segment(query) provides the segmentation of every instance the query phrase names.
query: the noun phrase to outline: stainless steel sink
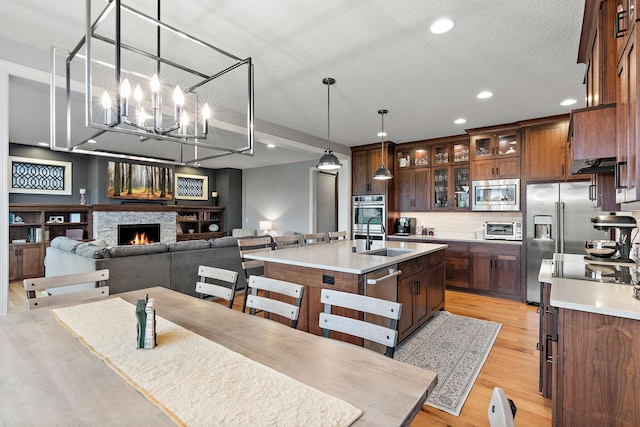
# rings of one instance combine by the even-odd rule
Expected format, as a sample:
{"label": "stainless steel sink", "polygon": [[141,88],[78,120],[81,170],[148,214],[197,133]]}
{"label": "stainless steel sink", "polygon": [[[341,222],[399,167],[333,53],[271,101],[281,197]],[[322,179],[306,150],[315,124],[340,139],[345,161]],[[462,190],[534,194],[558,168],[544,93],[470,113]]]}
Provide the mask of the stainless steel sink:
{"label": "stainless steel sink", "polygon": [[406,249],[384,248],[373,250],[362,252],[362,254],[371,255],[383,256],[392,257],[398,256],[413,252],[414,251]]}

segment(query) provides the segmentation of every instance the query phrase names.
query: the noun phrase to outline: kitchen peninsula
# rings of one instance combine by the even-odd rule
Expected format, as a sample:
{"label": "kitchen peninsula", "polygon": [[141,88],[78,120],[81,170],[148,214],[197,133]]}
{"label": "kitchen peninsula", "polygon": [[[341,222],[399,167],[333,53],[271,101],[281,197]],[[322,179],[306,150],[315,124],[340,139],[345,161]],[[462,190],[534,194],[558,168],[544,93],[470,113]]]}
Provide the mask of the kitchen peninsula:
{"label": "kitchen peninsula", "polygon": [[547,259],[542,261],[539,276],[542,294],[540,315],[541,387],[544,397],[551,397],[554,425],[636,425],[640,415],[639,397],[637,387],[640,382],[640,371],[636,362],[640,357],[640,302],[633,294],[633,284],[638,282],[637,271],[634,264],[626,264],[586,261],[582,255],[564,254],[555,254],[553,260]]}
{"label": "kitchen peninsula", "polygon": [[[400,342],[437,312],[444,308],[444,250],[448,245],[406,242],[375,241],[369,251],[365,247],[365,240],[342,240],[326,244],[260,252],[248,254],[247,258],[265,261],[264,274],[268,277],[301,284],[305,287],[298,325],[298,329],[320,335],[322,331],[318,323],[319,313],[324,310],[320,297],[321,289],[327,288],[397,301],[403,304],[401,317],[398,328]],[[361,339],[340,334],[335,336],[357,345],[364,345]],[[351,310],[344,310],[341,314],[361,319],[363,314]]]}

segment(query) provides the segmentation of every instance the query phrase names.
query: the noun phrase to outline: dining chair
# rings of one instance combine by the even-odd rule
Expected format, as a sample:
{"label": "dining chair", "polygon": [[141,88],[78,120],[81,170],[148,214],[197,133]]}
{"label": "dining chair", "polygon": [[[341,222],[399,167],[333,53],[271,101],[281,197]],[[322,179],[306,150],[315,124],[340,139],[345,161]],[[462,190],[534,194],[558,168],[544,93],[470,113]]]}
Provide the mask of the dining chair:
{"label": "dining chair", "polygon": [[[247,300],[247,305],[250,309],[250,314],[255,316],[256,310],[260,310],[287,318],[291,321],[291,327],[295,329],[297,326],[301,303],[304,289],[303,285],[293,283],[261,276],[249,276],[248,285],[251,289],[251,293]],[[274,294],[279,294],[288,297],[293,298],[294,302],[290,303],[278,300]],[[258,291],[266,292],[266,296],[259,296]]]}
{"label": "dining chair", "polygon": [[[264,262],[260,260],[245,259],[245,255],[251,253],[264,251],[273,249],[273,244],[271,236],[263,236],[265,237],[247,238],[239,238],[237,242],[240,254],[242,266],[247,283],[251,275],[260,275],[264,274]],[[248,294],[248,284],[244,289],[244,298],[242,311],[246,313],[246,306]]]}
{"label": "dining chair", "polygon": [[329,241],[331,242],[335,240],[346,240],[347,235],[346,231],[333,231],[328,233]]}
{"label": "dining chair", "polygon": [[514,420],[517,409],[513,401],[507,398],[506,394],[502,388],[494,387],[488,410],[488,418],[491,427],[514,427]]}
{"label": "dining chair", "polygon": [[[109,295],[109,288],[106,284],[109,277],[109,269],[103,269],[90,272],[37,278],[24,279],[23,284],[27,297],[27,305],[28,309],[32,309],[46,307],[64,303],[84,300]],[[94,281],[95,288],[76,290],[70,289],[55,295],[49,295],[42,292],[48,289],[60,288],[75,285],[86,284]]]}
{"label": "dining chair", "polygon": [[309,246],[326,243],[326,237],[325,233],[308,233],[304,234],[304,241],[306,246]]}
{"label": "dining chair", "polygon": [[300,247],[301,240],[300,235],[296,234],[290,234],[292,235],[274,236],[273,238],[276,250],[296,247]]}
{"label": "dining chair", "polygon": [[[395,302],[357,294],[325,289],[321,289],[321,301],[324,305],[324,311],[319,314],[319,325],[323,330],[323,336],[330,337],[330,332],[335,331],[369,340],[386,346],[385,356],[392,358],[396,347],[398,334],[397,329],[397,324],[401,314],[402,304]],[[367,314],[383,317],[390,323],[388,327],[366,321],[343,316],[332,313],[332,306],[354,310]]]}
{"label": "dining chair", "polygon": [[[202,294],[224,299],[228,301],[228,308],[232,308],[236,291],[238,272],[223,269],[219,268],[200,265],[198,269],[198,281],[196,284],[196,291]],[[231,286],[219,284],[221,281]],[[207,282],[207,280],[213,281],[213,283]]]}

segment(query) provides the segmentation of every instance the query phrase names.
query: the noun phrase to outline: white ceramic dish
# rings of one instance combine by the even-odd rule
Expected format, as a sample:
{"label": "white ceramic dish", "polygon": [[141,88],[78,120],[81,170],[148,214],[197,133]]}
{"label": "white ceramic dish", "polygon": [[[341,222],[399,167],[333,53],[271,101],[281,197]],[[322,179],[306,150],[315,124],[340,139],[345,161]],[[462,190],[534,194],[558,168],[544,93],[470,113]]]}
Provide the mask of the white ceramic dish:
{"label": "white ceramic dish", "polygon": [[208,227],[211,232],[215,232],[219,230],[219,225],[217,224],[210,224],[209,227]]}

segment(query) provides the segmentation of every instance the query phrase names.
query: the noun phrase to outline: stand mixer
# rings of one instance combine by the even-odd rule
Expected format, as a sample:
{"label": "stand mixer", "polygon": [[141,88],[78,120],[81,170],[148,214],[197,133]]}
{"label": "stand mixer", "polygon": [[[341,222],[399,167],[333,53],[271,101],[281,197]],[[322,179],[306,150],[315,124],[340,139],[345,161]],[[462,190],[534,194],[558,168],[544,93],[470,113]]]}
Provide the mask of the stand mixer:
{"label": "stand mixer", "polygon": [[587,240],[585,244],[585,249],[589,255],[584,258],[601,261],[627,262],[635,262],[629,258],[632,241],[631,231],[638,227],[635,218],[630,216],[600,215],[590,219],[595,229],[607,232],[617,231],[618,241],[601,241]]}

